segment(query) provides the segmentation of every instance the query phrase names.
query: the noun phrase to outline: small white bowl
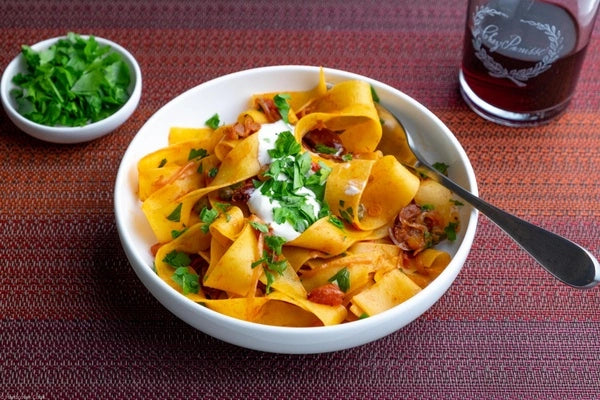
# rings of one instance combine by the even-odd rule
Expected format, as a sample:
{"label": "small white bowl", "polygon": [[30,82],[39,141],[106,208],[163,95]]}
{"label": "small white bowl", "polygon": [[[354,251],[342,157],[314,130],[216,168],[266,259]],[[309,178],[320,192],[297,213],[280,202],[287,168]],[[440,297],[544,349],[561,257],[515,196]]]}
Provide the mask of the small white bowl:
{"label": "small white bowl", "polygon": [[[149,249],[156,240],[142,211],[137,194],[137,163],[145,155],[166,145],[170,126],[202,126],[214,113],[218,113],[222,121],[234,121],[239,113],[247,108],[251,94],[279,91],[307,90],[318,84],[319,68],[307,66],[276,66],[248,70],[224,76],[202,84],[173,99],[149,119],[134,138],[123,157],[116,180],[114,202],[117,228],[125,253],[138,277],[148,289],[166,308],[193,327],[224,341],[252,349],[281,353],[318,353],[346,349],[379,339],[405,326],[428,310],[448,289],[461,269],[470,250],[475,233],[478,213],[468,205],[461,207],[461,228],[456,240],[445,245],[444,249],[452,255],[452,260],[445,270],[427,287],[410,299],[387,311],[364,319],[335,326],[300,328],[269,326],[240,320],[218,313],[188,299],[169,286],[152,270],[153,260]],[[475,176],[467,155],[456,138],[434,114],[409,96],[385,84],[363,76],[332,69],[325,69],[325,79],[331,83],[359,79],[370,83],[378,94],[382,104],[399,117],[406,128],[421,138],[419,146],[428,159],[448,163],[450,177],[476,195],[477,191]]]}
{"label": "small white bowl", "polygon": [[[141,96],[142,84],[142,77],[140,68],[134,57],[125,49],[112,41],[94,36],[99,45],[110,46],[112,50],[121,55],[131,72],[131,82],[129,88],[130,98],[121,108],[111,115],[99,121],[78,127],[47,126],[33,122],[18,113],[16,103],[10,92],[17,87],[12,81],[13,77],[21,72],[26,72],[26,63],[21,53],[9,63],[3,73],[0,85],[0,93],[2,104],[9,118],[19,129],[36,138],[44,141],[63,144],[84,142],[96,139],[110,133],[120,126],[130,117],[137,107]],[[31,46],[33,50],[40,51],[48,48],[64,37],[57,37],[42,41]],[[80,36],[84,39],[89,37],[85,35]]]}

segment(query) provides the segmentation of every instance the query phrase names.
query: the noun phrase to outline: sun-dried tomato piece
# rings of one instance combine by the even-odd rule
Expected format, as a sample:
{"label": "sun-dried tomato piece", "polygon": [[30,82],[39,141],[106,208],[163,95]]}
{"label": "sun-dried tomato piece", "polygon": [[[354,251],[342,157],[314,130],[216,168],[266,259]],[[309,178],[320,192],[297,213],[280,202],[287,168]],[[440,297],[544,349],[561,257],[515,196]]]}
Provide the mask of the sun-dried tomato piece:
{"label": "sun-dried tomato piece", "polygon": [[322,286],[318,287],[314,289],[308,293],[308,300],[317,303],[331,306],[335,306],[343,304],[344,293],[338,286],[332,283],[329,283]]}

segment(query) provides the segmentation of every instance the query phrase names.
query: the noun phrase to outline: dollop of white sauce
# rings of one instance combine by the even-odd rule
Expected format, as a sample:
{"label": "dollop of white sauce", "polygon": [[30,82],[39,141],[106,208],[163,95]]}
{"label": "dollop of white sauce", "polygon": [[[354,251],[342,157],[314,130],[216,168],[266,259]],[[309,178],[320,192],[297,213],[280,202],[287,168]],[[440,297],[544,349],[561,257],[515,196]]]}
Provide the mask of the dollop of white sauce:
{"label": "dollop of white sauce", "polygon": [[286,131],[294,132],[294,127],[282,120],[279,120],[269,124],[262,124],[260,130],[256,133],[258,136],[258,160],[261,166],[265,166],[271,163],[272,160],[267,151],[273,149],[279,134]]}
{"label": "dollop of white sauce", "polygon": [[277,236],[283,237],[287,241],[291,241],[298,237],[301,233],[295,230],[292,225],[288,222],[281,224],[274,221],[273,209],[281,207],[281,204],[276,200],[262,194],[260,189],[256,189],[251,194],[247,204],[251,212],[263,220],[272,229],[274,234]]}

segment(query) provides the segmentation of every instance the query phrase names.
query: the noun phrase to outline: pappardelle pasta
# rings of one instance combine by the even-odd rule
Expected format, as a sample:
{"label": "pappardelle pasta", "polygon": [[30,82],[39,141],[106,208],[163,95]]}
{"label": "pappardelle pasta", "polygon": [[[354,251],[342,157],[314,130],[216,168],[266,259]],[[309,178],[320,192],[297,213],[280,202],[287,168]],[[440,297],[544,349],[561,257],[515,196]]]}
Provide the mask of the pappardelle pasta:
{"label": "pappardelle pasta", "polygon": [[222,124],[217,113],[202,127],[174,127],[170,129],[168,146],[145,156],[138,163],[138,193],[144,213],[157,239],[152,249],[155,271],[166,283],[186,297],[222,314],[252,322],[282,326],[307,327],[339,324],[378,314],[407,300],[428,285],[450,262],[450,254],[434,247],[442,240],[454,240],[458,225],[457,202],[453,200],[451,192],[432,180],[405,167],[408,152],[404,151],[401,129],[375,100],[376,95],[370,85],[362,81],[345,81],[328,88],[321,70],[318,86],[308,91],[255,94],[235,122]]}

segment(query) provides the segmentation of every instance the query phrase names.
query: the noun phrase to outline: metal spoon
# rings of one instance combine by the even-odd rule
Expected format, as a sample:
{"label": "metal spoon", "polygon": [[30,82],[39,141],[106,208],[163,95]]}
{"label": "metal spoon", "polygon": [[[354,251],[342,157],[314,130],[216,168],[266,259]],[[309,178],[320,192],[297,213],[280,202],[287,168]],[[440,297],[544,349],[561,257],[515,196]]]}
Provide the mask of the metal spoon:
{"label": "metal spoon", "polygon": [[[381,117],[385,121],[395,121],[405,134],[408,147],[404,146],[405,150],[410,150],[416,159],[418,167],[424,167],[437,181],[476,208],[498,226],[535,259],[545,269],[562,282],[573,287],[583,289],[593,287],[600,282],[600,263],[588,250],[565,238],[530,223],[504,211],[482,200],[454,182],[431,165],[419,151],[416,146],[412,135],[392,113],[381,107],[377,107]],[[391,139],[397,142],[399,135],[395,135],[397,139]]]}

